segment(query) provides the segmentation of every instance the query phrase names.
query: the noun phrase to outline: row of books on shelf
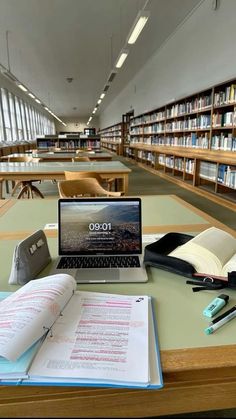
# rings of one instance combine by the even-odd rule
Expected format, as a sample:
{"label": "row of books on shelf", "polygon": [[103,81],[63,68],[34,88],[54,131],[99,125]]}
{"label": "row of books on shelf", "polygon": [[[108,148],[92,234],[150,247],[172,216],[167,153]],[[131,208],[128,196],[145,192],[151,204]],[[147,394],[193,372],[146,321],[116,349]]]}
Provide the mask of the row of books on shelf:
{"label": "row of books on shelf", "polygon": [[117,137],[112,137],[108,136],[110,137],[103,137],[101,138],[101,142],[108,142],[121,143],[121,138],[118,136],[119,137],[115,136]]}
{"label": "row of books on shelf", "polygon": [[209,162],[203,161],[201,161],[200,164],[199,175],[200,177],[214,181],[216,181],[217,175],[217,165],[218,164]]}
{"label": "row of books on shelf", "polygon": [[168,156],[162,154],[160,155],[159,155],[157,160],[158,162],[158,164],[167,166],[171,168],[174,168],[181,171],[184,171],[191,174],[194,172],[195,164],[195,163],[194,159],[184,159],[180,157]]}
{"label": "row of books on shelf", "polygon": [[229,111],[224,113],[220,112],[217,112],[212,115],[212,120],[210,114],[202,114],[197,116],[193,118],[189,116],[179,120],[157,122],[150,125],[145,126],[135,125],[130,127],[130,134],[132,135],[145,133],[146,134],[150,134],[158,132],[161,133],[167,131],[178,131],[200,129],[205,129],[225,127],[234,127],[236,124],[236,112]]}
{"label": "row of books on shelf", "polygon": [[147,151],[138,151],[138,159],[142,160],[146,160],[152,163],[153,164],[155,164],[155,157],[154,153]]}
{"label": "row of books on shelf", "polygon": [[198,97],[193,98],[192,100],[175,104],[169,108],[166,109],[166,117],[168,118],[177,117],[187,113],[196,112],[203,109],[210,107],[212,104],[212,98],[211,94],[209,95],[205,95]]}
{"label": "row of books on shelf", "polygon": [[229,133],[226,135],[223,133],[219,134],[221,135],[216,135],[212,136],[211,143],[211,149],[217,150],[234,151],[235,153],[236,149],[236,138],[231,135],[233,134]]}
{"label": "row of books on shelf", "polygon": [[[236,189],[236,166],[220,164],[217,173],[217,165],[218,164],[204,161],[201,161],[200,164],[199,176],[206,179],[211,180],[215,182],[216,180],[220,183],[233,189]],[[157,163],[162,166],[164,166],[184,172],[184,171],[190,174],[193,174],[195,169],[195,159],[185,159],[181,157],[178,157],[171,155],[160,154],[157,158]],[[156,158],[155,153],[149,151],[143,150],[138,150],[137,156],[139,160],[146,160],[155,165]],[[126,149],[126,154],[128,157],[133,156],[133,154],[130,149]]]}
{"label": "row of books on shelf", "polygon": [[232,166],[223,164],[220,164],[218,170],[218,183],[221,183],[227,186],[236,190],[236,166]]}
{"label": "row of books on shelf", "polygon": [[220,183],[228,187],[236,190],[236,166],[227,165],[223,164],[220,164],[218,168],[216,163],[201,161],[200,164],[200,168],[199,175],[200,177]]}
{"label": "row of books on shelf", "polygon": [[213,150],[231,151],[234,152],[236,151],[236,137],[233,137],[231,133],[225,135],[225,133],[221,133],[220,135],[215,135],[210,139],[208,134],[206,133],[199,135],[196,133],[191,133],[190,135],[180,136],[161,136],[139,137],[132,137],[130,143],[131,145],[140,144],[147,145],[166,146],[185,147],[189,147],[203,149],[207,149],[209,148]]}
{"label": "row of books on shelf", "polygon": [[198,117],[194,118],[189,117],[185,119],[178,120],[170,122],[167,122],[165,126],[165,130],[169,131],[182,130],[203,129],[205,128],[209,129],[211,125],[211,116],[207,114],[203,114],[205,115],[199,115]]}
{"label": "row of books on shelf", "polygon": [[100,146],[100,140],[84,139],[78,139],[76,140],[62,141],[44,140],[38,140],[37,143],[37,147],[40,149],[45,149],[54,147],[57,148],[71,149],[80,148],[99,148]]}
{"label": "row of books on shelf", "polygon": [[229,111],[231,112],[222,113],[216,112],[218,113],[213,114],[212,119],[212,126],[215,127],[224,127],[231,126],[235,125],[236,121],[236,113]]}
{"label": "row of books on shelf", "polygon": [[[166,131],[181,131],[185,130],[204,129],[210,129],[211,125],[211,115],[201,115],[196,118],[192,118],[188,117],[188,118],[165,123],[163,122],[156,123],[150,126],[144,126],[143,128],[139,126],[131,127],[130,133],[131,135],[144,134],[163,133]],[[224,126],[226,125],[221,125]]]}
{"label": "row of books on shelf", "polygon": [[214,106],[218,106],[227,104],[234,103],[236,102],[236,85],[234,84],[229,85],[231,86],[226,86],[224,90],[220,90],[220,91],[214,93]]}
{"label": "row of books on shelf", "polygon": [[[136,117],[131,120],[130,127],[133,128],[137,125],[141,125],[154,122],[162,121],[168,118],[172,118],[181,117],[186,115],[190,113],[196,113],[205,109],[209,109],[212,105],[212,92],[209,92],[204,95],[197,95],[191,99],[188,99],[179,103],[174,103],[173,105],[164,107],[162,109],[154,111],[152,113],[141,115]],[[214,92],[213,106],[230,105],[236,103],[236,84],[231,83],[230,85],[223,88],[219,91]],[[228,124],[228,120],[230,120],[232,116],[233,112],[228,112],[224,115],[219,116],[224,119],[221,125]],[[213,115],[213,119],[218,118],[218,114]],[[214,126],[214,119],[213,124]]]}
{"label": "row of books on shelf", "polygon": [[112,126],[108,128],[102,129],[99,131],[99,134],[103,135],[107,133],[112,132],[121,131],[122,127],[122,125],[121,124],[117,124],[117,125]]}
{"label": "row of books on shelf", "polygon": [[175,104],[162,110],[156,111],[152,113],[144,115],[139,116],[132,119],[130,126],[132,127],[136,125],[139,125],[153,122],[154,121],[159,121],[163,120],[167,118],[172,118],[182,116],[186,114],[200,111],[209,108],[212,104],[212,95],[207,95],[205,96],[195,97],[194,99],[189,101]]}

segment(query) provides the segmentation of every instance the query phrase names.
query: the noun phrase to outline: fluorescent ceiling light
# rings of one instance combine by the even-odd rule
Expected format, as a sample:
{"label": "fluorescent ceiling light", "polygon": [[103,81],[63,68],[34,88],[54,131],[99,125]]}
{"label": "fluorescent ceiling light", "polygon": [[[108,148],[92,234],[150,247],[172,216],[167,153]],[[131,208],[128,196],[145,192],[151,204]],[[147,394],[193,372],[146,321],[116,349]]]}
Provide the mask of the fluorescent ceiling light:
{"label": "fluorescent ceiling light", "polygon": [[28,93],[28,94],[31,98],[35,99],[35,97],[32,93]]}
{"label": "fluorescent ceiling light", "polygon": [[121,68],[124,62],[128,55],[128,50],[122,50],[119,56],[115,66],[117,68]]}
{"label": "fluorescent ceiling light", "polygon": [[149,17],[150,13],[147,11],[140,11],[137,16],[134,23],[132,28],[128,36],[128,44],[134,44],[136,41],[146,23]]}
{"label": "fluorescent ceiling light", "polygon": [[35,98],[35,101],[39,104],[41,104],[41,101],[39,99]]}
{"label": "fluorescent ceiling light", "polygon": [[18,86],[22,91],[27,92],[27,88],[21,84],[18,84]]}
{"label": "fluorescent ceiling light", "polygon": [[97,103],[100,104],[101,103],[101,99],[99,99]]}
{"label": "fluorescent ceiling light", "polygon": [[105,97],[105,93],[103,93],[100,95],[100,99],[103,99]]}

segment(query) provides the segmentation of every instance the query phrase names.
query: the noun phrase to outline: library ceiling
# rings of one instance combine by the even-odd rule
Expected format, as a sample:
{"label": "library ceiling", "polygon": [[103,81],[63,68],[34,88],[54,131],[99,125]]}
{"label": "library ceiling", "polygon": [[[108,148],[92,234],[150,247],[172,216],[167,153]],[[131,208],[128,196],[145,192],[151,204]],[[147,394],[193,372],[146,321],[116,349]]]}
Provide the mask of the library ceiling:
{"label": "library ceiling", "polygon": [[[146,62],[165,42],[199,2],[199,0],[0,0],[0,64],[9,69],[12,74],[25,85],[44,103],[58,115],[62,117],[71,117],[79,115],[86,117],[91,114],[110,76],[113,78],[106,95],[100,106],[98,111],[109,104],[135,75]],[[114,76],[112,73],[118,56],[126,44],[127,37],[138,13],[142,9],[149,11],[150,16],[146,26],[135,44],[129,47],[129,54],[124,64]]]}

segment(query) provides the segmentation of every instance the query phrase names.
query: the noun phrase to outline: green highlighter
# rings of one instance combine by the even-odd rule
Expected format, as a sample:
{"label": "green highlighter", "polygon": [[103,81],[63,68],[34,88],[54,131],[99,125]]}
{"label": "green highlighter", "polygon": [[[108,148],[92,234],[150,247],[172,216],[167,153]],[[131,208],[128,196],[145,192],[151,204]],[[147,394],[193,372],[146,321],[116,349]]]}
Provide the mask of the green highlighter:
{"label": "green highlighter", "polygon": [[212,317],[219,312],[221,308],[222,308],[228,303],[229,297],[229,296],[225,294],[221,294],[210,303],[203,311],[203,315],[207,316],[208,317]]}

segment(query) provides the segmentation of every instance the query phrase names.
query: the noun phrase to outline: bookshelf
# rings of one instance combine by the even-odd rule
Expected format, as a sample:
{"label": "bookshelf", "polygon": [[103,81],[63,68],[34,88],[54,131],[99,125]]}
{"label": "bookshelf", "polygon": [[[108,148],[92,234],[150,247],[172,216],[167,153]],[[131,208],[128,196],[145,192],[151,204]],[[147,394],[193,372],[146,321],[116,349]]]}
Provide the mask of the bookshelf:
{"label": "bookshelf", "polygon": [[122,135],[123,125],[121,122],[114,125],[100,130],[99,133],[101,137],[101,146],[107,149],[112,152],[116,153],[118,155],[122,155],[123,153],[123,144]]}
{"label": "bookshelf", "polygon": [[29,152],[36,147],[36,145],[35,141],[26,141],[28,142],[24,142],[18,143],[14,142],[6,144],[7,143],[0,143],[0,158],[11,154],[18,153],[25,153]]}
{"label": "bookshelf", "polygon": [[38,150],[43,150],[45,151],[57,148],[65,151],[69,150],[71,151],[79,149],[87,150],[88,149],[100,149],[100,135],[91,135],[81,134],[75,133],[77,134],[70,134],[52,135],[38,136],[36,140],[36,145]]}
{"label": "bookshelf", "polygon": [[221,203],[235,210],[236,196],[236,80],[230,80],[207,89],[132,118],[130,124],[129,140],[124,146],[124,155],[128,158],[133,160],[147,169],[211,199]]}

